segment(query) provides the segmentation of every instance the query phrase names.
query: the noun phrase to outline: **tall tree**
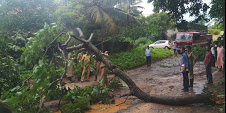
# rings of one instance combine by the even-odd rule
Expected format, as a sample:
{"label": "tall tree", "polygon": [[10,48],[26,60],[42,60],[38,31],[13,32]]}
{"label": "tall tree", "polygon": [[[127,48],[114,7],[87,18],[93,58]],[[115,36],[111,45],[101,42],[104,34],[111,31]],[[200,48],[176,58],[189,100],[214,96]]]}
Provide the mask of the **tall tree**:
{"label": "tall tree", "polygon": [[[148,2],[154,2],[154,12],[159,12],[164,11],[162,12],[167,12],[176,19],[178,27],[183,26],[184,26],[185,22],[183,19],[184,19],[184,14],[189,13],[191,17],[192,16],[193,16],[197,17],[195,21],[197,21],[197,22],[205,17],[207,13],[207,11],[209,7],[206,3],[203,2],[203,0],[148,0]],[[203,19],[206,21],[208,21],[208,19],[206,18]]]}
{"label": "tall tree", "polygon": [[[114,20],[115,19],[121,19],[128,22],[129,21],[136,21],[136,19],[134,16],[124,12],[124,11],[117,8],[116,7],[116,6],[124,4],[131,4],[141,0],[85,0],[81,2],[84,5],[87,12],[87,14],[91,19],[93,22],[99,25],[100,25],[101,41],[103,42],[106,38],[106,32],[115,33],[116,29],[116,24]],[[103,44],[102,42],[101,50],[103,51]]]}
{"label": "tall tree", "polygon": [[210,14],[211,18],[216,18],[218,22],[219,23],[223,25],[223,30],[225,30],[225,0],[212,0],[212,6],[210,10]]}

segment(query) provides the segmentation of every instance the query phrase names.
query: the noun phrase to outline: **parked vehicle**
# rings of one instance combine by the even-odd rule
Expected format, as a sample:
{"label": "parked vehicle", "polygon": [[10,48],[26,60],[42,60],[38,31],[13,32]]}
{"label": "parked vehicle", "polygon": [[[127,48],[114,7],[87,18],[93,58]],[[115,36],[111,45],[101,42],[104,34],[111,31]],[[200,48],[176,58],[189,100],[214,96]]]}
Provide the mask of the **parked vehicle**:
{"label": "parked vehicle", "polygon": [[203,47],[207,44],[211,44],[212,42],[212,35],[210,34],[202,34],[199,32],[178,32],[176,35],[176,39],[175,41],[178,52],[180,52],[180,49],[185,46],[188,45],[192,46],[193,47],[197,45],[201,45]]}
{"label": "parked vehicle", "polygon": [[171,49],[172,47],[172,45],[170,41],[168,40],[159,40],[154,43],[149,45],[150,48],[158,48]]}

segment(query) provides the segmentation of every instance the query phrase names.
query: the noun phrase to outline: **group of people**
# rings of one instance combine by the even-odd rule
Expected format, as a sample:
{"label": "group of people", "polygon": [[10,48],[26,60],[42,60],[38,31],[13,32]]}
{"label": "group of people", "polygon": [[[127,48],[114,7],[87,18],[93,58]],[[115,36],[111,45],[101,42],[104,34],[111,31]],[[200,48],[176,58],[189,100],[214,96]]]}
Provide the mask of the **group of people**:
{"label": "group of people", "polygon": [[[194,77],[193,71],[193,67],[196,62],[196,57],[191,51],[191,46],[187,46],[186,48],[181,48],[182,57],[181,62],[181,68],[183,75],[183,88],[182,90],[186,92],[189,91],[189,87],[193,87]],[[217,54],[217,56],[215,51],[212,51],[211,52],[211,47],[210,45],[206,45],[206,51],[207,51],[205,56],[204,63],[206,71],[207,79],[207,84],[211,84],[213,83],[212,76],[211,67],[214,67],[215,65],[215,59],[217,62],[217,68],[219,68],[219,71],[223,71],[221,70],[224,69],[225,65],[224,63],[225,57],[225,51],[224,47],[219,44],[217,48]],[[187,48],[187,52],[185,51]],[[214,54],[212,53],[214,52]]]}
{"label": "group of people", "polygon": [[[85,82],[89,82],[90,72],[91,66],[92,68],[91,56],[87,50],[85,54],[80,53],[76,56],[78,57],[76,58],[72,55],[75,54],[75,51],[73,51],[73,54],[71,53],[68,54],[68,61],[67,74],[68,82],[70,83],[72,82],[72,78],[74,75],[74,70],[75,59],[76,59],[76,63],[80,68],[81,74],[82,75],[78,77],[78,81]],[[96,68],[95,75],[95,81],[97,81],[97,76],[100,75],[103,80],[103,85],[108,85],[107,75],[108,69],[106,65],[102,62],[100,62],[93,54],[93,58],[95,59],[94,66],[95,70]],[[105,53],[100,52],[106,57],[108,58],[108,53],[106,50]]]}

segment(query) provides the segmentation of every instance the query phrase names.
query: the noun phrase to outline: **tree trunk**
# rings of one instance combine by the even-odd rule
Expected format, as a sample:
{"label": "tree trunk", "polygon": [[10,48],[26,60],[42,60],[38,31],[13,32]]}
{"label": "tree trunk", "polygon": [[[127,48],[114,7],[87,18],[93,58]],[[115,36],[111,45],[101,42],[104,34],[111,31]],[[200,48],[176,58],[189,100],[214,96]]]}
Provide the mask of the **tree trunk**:
{"label": "tree trunk", "polygon": [[105,31],[103,23],[101,25],[101,51],[104,52],[104,45],[105,35]]}
{"label": "tree trunk", "polygon": [[148,102],[152,102],[161,104],[172,105],[183,105],[197,103],[201,103],[210,102],[210,97],[211,97],[210,93],[206,92],[202,94],[200,94],[189,96],[165,96],[151,95],[145,92],[144,92],[139,88],[136,85],[132,80],[132,79],[128,77],[125,73],[115,66],[108,58],[104,57],[94,45],[90,42],[85,45],[85,46],[90,52],[94,53],[97,57],[98,58],[103,62],[111,69],[113,73],[125,82],[128,86],[132,94],[133,95],[142,100]]}
{"label": "tree trunk", "polygon": [[[132,80],[129,76],[128,76],[115,65],[106,57],[91,43],[91,38],[92,40],[93,32],[91,35],[89,39],[88,40],[84,40],[87,38],[84,38],[81,29],[77,28],[78,31],[80,35],[79,37],[74,36],[72,36],[83,43],[82,46],[78,46],[74,47],[74,49],[79,48],[81,49],[81,47],[86,49],[94,54],[99,61],[101,61],[106,64],[107,67],[112,70],[113,73],[125,82],[128,86],[132,95],[135,96],[140,99],[147,102],[152,102],[161,104],[172,105],[183,105],[197,103],[202,103],[211,102],[210,98],[211,96],[212,95],[208,92],[203,91],[203,92],[204,93],[200,94],[185,96],[170,96],[152,95],[147,93],[143,91],[139,88],[137,86]],[[72,50],[71,48],[70,50]]]}

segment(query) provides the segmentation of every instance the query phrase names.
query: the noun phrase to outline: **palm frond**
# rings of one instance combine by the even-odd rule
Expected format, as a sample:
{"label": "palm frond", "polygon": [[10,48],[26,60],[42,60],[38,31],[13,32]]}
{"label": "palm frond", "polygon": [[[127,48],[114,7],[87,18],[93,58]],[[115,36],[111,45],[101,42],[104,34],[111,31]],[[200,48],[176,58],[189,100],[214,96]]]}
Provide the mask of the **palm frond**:
{"label": "palm frond", "polygon": [[113,33],[115,31],[116,27],[116,25],[112,18],[106,13],[105,12],[101,12],[103,13],[103,20],[105,27],[107,27],[110,32]]}
{"label": "palm frond", "polygon": [[100,24],[102,23],[102,18],[100,10],[102,10],[98,8],[100,7],[94,6],[93,6],[87,9],[87,13],[90,15],[91,19],[95,21],[95,23]]}
{"label": "palm frond", "polygon": [[117,17],[121,19],[122,20],[129,22],[135,22],[140,23],[137,17],[134,16],[123,11],[123,10],[116,8],[109,8],[104,10],[112,17]]}

